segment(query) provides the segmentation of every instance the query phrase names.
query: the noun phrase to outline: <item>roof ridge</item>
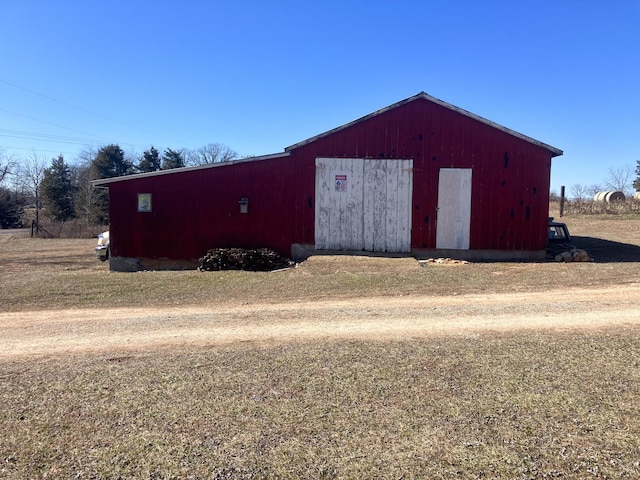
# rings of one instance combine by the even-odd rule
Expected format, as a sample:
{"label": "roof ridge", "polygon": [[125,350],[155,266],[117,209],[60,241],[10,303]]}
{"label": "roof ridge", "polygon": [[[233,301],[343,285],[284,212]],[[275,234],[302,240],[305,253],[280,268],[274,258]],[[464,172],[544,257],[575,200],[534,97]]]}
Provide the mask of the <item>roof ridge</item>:
{"label": "roof ridge", "polygon": [[552,146],[504,126],[478,115],[432,96],[423,91],[417,94],[399,101],[344,124],[287,147],[283,151],[289,152],[320,139],[349,127],[411,102],[421,99],[426,100],[490,126],[497,129],[548,150],[555,156],[563,155],[563,151]]}

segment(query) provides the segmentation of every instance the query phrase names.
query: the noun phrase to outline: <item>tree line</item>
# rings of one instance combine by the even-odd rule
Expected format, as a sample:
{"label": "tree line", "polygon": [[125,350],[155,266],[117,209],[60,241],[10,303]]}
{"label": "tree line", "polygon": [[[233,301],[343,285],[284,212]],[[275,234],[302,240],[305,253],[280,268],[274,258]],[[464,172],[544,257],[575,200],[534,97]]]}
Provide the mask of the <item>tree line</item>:
{"label": "tree line", "polygon": [[605,191],[618,191],[622,192],[628,197],[632,197],[634,192],[640,192],[640,160],[637,160],[635,168],[631,165],[613,168],[609,168],[607,176],[604,181],[604,186],[600,184],[587,185],[575,184],[570,187],[571,198],[578,201],[591,200],[598,193]]}
{"label": "tree line", "polygon": [[[81,153],[75,164],[68,163],[61,154],[48,162],[34,153],[21,159],[9,158],[0,151],[0,228],[17,228],[22,226],[24,208],[31,206],[35,213],[34,223],[36,230],[40,228],[40,211],[46,212],[47,218],[59,224],[76,218],[88,225],[107,225],[109,220],[108,205],[108,189],[94,187],[91,181],[99,179],[228,161],[238,158],[238,154],[227,146],[216,143],[206,145],[200,148],[175,150],[168,148],[161,154],[153,145],[136,159],[129,158],[118,144],[111,144],[95,150],[90,148]],[[636,160],[635,172],[633,167],[610,168],[604,189],[599,185],[584,186],[577,183],[571,187],[571,194],[575,200],[589,199],[602,190],[615,190],[630,193],[632,189],[640,192],[640,160]],[[551,197],[557,197],[557,193],[551,192]]]}
{"label": "tree line", "polygon": [[74,165],[69,163],[60,155],[48,161],[34,152],[20,159],[6,156],[0,150],[0,228],[18,228],[22,226],[24,209],[31,207],[35,213],[33,221],[36,230],[40,229],[42,212],[50,220],[61,224],[70,220],[77,219],[89,225],[107,225],[109,220],[108,205],[108,189],[94,187],[91,181],[119,176],[229,161],[238,158],[238,154],[227,146],[215,143],[206,145],[200,148],[175,150],[167,148],[161,154],[153,145],[138,158],[131,159],[118,144],[106,145],[96,150],[89,148],[83,151]]}

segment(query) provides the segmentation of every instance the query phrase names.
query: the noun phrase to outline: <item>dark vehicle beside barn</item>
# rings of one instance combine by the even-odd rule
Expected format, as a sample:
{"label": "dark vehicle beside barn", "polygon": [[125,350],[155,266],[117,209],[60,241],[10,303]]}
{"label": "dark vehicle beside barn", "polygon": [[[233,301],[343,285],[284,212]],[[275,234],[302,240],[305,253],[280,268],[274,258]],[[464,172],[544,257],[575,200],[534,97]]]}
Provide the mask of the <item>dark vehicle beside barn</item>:
{"label": "dark vehicle beside barn", "polygon": [[549,217],[548,228],[548,243],[571,243],[571,237],[567,225],[564,223],[554,221],[554,217]]}

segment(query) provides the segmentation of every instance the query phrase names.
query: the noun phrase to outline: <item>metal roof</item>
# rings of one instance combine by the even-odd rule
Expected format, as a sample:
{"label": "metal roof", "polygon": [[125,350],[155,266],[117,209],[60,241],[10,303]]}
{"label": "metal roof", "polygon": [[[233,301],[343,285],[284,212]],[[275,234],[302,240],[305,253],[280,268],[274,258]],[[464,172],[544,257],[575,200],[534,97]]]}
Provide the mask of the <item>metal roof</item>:
{"label": "metal roof", "polygon": [[232,165],[241,163],[265,160],[290,156],[289,151],[280,153],[246,158],[222,162],[211,163],[202,165],[192,166],[149,172],[128,175],[95,180],[91,181],[94,186],[101,186],[116,182],[173,174],[177,173],[201,170]]}
{"label": "metal roof", "polygon": [[285,152],[289,152],[303,146],[332,134],[399,107],[410,102],[422,99],[427,100],[446,108],[476,120],[497,129],[543,148],[549,151],[555,156],[563,155],[563,151],[525,135],[496,123],[463,109],[431,96],[424,92],[418,94],[378,110],[353,121],[320,134],[285,148]]}
{"label": "metal roof", "polygon": [[223,162],[144,173],[101,179],[92,181],[93,186],[102,186],[117,182],[137,179],[212,168],[231,165],[239,163],[265,160],[289,156],[293,150],[347,128],[411,102],[422,99],[427,100],[458,113],[474,119],[485,124],[545,149],[551,152],[553,157],[562,155],[563,151],[525,135],[479,116],[429,95],[423,91],[413,96],[378,110],[353,121],[330,130],[285,148],[283,153],[271,154]]}

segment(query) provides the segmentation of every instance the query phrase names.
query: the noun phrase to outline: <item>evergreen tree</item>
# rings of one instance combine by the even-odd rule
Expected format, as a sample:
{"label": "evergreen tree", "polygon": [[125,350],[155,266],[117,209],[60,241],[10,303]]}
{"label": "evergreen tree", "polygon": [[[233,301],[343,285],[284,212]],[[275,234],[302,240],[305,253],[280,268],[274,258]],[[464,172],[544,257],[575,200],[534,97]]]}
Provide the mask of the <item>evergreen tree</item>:
{"label": "evergreen tree", "polygon": [[633,183],[633,186],[637,192],[640,192],[640,160],[636,160],[636,174],[637,176]]}
{"label": "evergreen tree", "polygon": [[21,219],[23,212],[23,208],[27,201],[25,196],[0,186],[0,228],[17,228],[21,227]]}
{"label": "evergreen tree", "polygon": [[93,162],[98,179],[117,177],[134,173],[134,168],[132,162],[125,160],[124,153],[122,149],[117,145],[113,144],[104,147],[99,150]]}
{"label": "evergreen tree", "polygon": [[139,172],[143,173],[157,171],[161,169],[161,162],[159,152],[152,146],[151,148],[143,153],[143,156],[139,163],[137,168]]}
{"label": "evergreen tree", "polygon": [[[117,145],[113,144],[101,148],[91,163],[91,179],[100,179],[116,177],[134,173],[133,163],[125,159],[123,150]],[[94,191],[95,197],[90,207],[90,219],[92,223],[103,224],[108,224],[109,218],[109,198],[108,189],[99,188]]]}
{"label": "evergreen tree", "polygon": [[57,221],[62,222],[75,217],[75,211],[74,204],[76,187],[72,184],[71,172],[69,166],[65,163],[62,154],[57,159],[53,159],[50,167],[44,171],[44,177],[41,186],[42,194],[44,205],[51,216]]}
{"label": "evergreen tree", "polygon": [[169,148],[165,150],[162,159],[162,170],[165,170],[177,168],[184,167],[185,163],[181,152],[173,150]]}

